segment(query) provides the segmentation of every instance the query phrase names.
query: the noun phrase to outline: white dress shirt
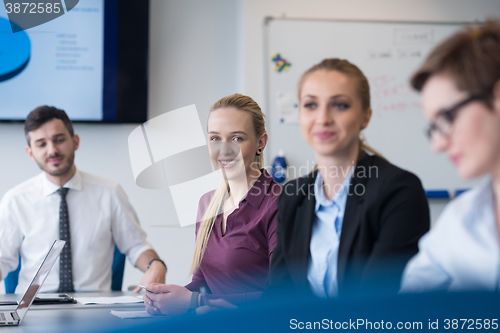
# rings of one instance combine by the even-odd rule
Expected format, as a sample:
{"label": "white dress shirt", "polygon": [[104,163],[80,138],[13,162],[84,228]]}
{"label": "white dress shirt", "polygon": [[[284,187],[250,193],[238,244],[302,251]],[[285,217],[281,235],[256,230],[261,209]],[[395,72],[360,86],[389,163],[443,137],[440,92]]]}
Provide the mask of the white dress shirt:
{"label": "white dress shirt", "polygon": [[337,296],[338,292],[337,271],[338,253],[340,241],[340,237],[347,198],[349,186],[354,168],[353,168],[348,175],[334,197],[330,200],[325,196],[323,186],[323,180],[320,172],[318,172],[314,185],[315,201],[315,212],[310,245],[310,258],[308,264],[307,278],[312,291],[316,296],[324,298]]}
{"label": "white dress shirt", "polygon": [[[74,287],[76,291],[105,291],[111,289],[112,263],[115,243],[122,253],[126,255],[133,266],[143,252],[152,248],[146,241],[146,235],[139,225],[138,219],[122,188],[115,182],[88,174],[77,170],[75,174],[63,187],[69,188],[66,198],[69,214]],[[0,203],[0,268],[2,279],[17,267],[20,253],[22,262],[16,293],[24,293],[35,274],[53,241],[59,238],[59,210],[61,198],[57,192],[58,186],[47,179],[46,175],[43,173],[26,181],[7,192]],[[42,287],[42,291],[57,291],[59,284],[59,261],[57,261]]]}
{"label": "white dress shirt", "polygon": [[406,266],[402,282],[402,292],[417,292],[439,290],[457,291],[466,290],[481,290],[492,291],[499,290],[500,276],[500,246],[498,232],[495,221],[494,206],[494,198],[491,181],[461,195],[450,203],[439,218],[434,228],[421,238],[419,242],[419,252]]}

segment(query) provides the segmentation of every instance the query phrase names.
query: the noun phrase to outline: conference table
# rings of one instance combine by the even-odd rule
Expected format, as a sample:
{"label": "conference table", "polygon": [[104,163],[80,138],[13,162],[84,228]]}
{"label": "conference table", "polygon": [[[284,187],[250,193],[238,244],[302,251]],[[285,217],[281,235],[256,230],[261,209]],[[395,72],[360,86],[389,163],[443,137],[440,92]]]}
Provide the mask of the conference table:
{"label": "conference table", "polygon": [[[144,303],[113,304],[109,305],[99,304],[93,304],[85,305],[77,303],[75,304],[32,305],[19,326],[1,327],[1,332],[83,332],[110,331],[144,325],[149,323],[167,319],[163,316],[158,316],[146,318],[122,319],[112,314],[110,310],[125,311],[145,311]],[[140,295],[132,292],[111,292],[71,293],[67,294],[77,299],[80,297],[108,297],[131,296],[136,296]],[[19,301],[23,295],[19,294],[4,294],[0,296],[0,301],[5,301],[12,300]],[[0,306],[0,311],[6,311],[15,310],[16,306]],[[43,293],[38,296],[44,297]]]}
{"label": "conference table", "polygon": [[[439,329],[434,331],[445,331],[447,320],[462,320],[466,318],[500,323],[500,293],[474,292],[440,293],[393,295],[366,294],[326,300],[307,297],[302,298],[295,293],[278,299],[261,301],[240,306],[236,309],[220,310],[204,315],[188,315],[176,317],[159,316],[146,318],[122,319],[111,314],[110,310],[125,311],[145,311],[142,303],[129,304],[95,305],[70,304],[62,305],[32,305],[19,327],[1,327],[0,332],[68,332],[72,333],[89,332],[123,332],[127,333],[176,332],[232,333],[236,331],[242,333],[290,331],[294,329],[293,323],[318,322],[323,324],[325,319],[331,323],[351,326],[352,322],[357,324],[361,320],[367,323],[385,323],[387,329],[390,322],[394,329],[400,323],[413,325],[421,323],[422,331],[428,330],[430,323],[439,322]],[[78,293],[68,294],[74,297],[101,297],[138,296],[131,292],[104,292],[102,293]],[[0,300],[19,300],[23,295],[8,294],[0,296]],[[1,311],[13,310],[16,306],[0,306]],[[500,326],[495,328],[491,325],[487,332],[499,332]],[[364,324],[357,328],[363,330]],[[453,328],[448,331],[458,331]]]}

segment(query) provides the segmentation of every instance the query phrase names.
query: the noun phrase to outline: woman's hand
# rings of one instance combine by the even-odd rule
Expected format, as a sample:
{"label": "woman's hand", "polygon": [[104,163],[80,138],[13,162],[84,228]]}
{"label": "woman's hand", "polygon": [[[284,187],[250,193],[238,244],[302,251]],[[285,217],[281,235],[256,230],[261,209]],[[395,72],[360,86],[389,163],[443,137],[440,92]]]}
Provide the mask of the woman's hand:
{"label": "woman's hand", "polygon": [[169,284],[168,285],[162,284],[152,284],[147,287],[154,293],[148,292],[147,291],[143,297],[147,313],[153,314],[178,315],[187,313],[190,305],[191,297],[192,292],[186,288],[181,286]]}

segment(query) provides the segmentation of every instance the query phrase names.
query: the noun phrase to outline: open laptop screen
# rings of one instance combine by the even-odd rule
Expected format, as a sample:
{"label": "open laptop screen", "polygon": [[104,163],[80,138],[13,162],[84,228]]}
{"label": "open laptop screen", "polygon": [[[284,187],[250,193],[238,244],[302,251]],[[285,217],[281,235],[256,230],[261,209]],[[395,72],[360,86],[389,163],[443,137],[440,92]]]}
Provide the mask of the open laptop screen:
{"label": "open laptop screen", "polygon": [[16,310],[19,317],[20,321],[23,319],[37,294],[53,266],[56,261],[66,242],[59,240],[55,240],[50,249],[39,268],[36,274],[24,295],[19,304]]}

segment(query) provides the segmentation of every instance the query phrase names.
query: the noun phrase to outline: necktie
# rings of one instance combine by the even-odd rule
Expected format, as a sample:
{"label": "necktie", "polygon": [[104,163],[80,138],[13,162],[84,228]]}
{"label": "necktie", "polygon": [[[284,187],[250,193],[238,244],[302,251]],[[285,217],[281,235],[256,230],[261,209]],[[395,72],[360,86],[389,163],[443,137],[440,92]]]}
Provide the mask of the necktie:
{"label": "necktie", "polygon": [[58,292],[74,292],[72,272],[71,240],[68,209],[66,199],[66,195],[69,189],[67,188],[61,188],[57,190],[57,191],[61,197],[59,215],[59,225],[60,223],[59,235],[60,239],[67,241],[60,255],[60,283],[59,287]]}

